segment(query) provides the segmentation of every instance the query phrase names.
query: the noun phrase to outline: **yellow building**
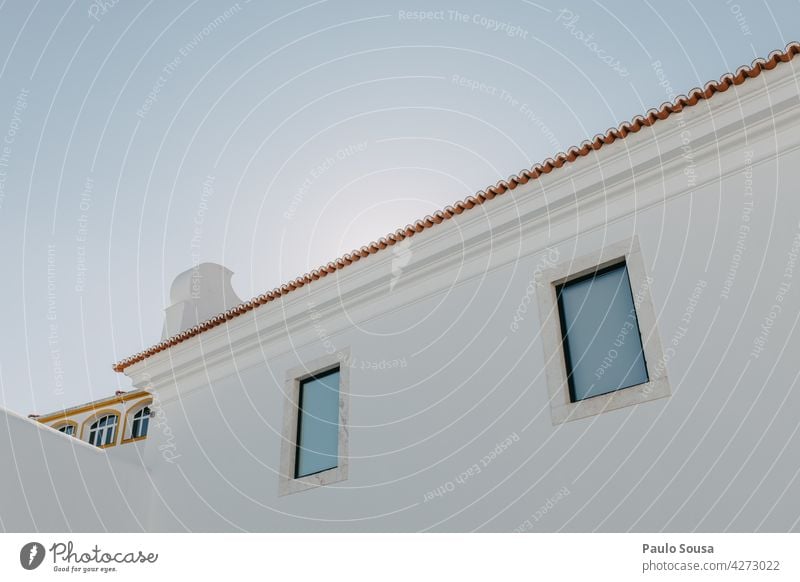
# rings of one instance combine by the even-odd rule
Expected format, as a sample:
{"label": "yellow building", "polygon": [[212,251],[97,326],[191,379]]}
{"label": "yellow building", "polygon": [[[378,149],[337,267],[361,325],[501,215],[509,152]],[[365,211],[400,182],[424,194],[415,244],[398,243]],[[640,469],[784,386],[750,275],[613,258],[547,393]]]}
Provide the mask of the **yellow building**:
{"label": "yellow building", "polygon": [[142,389],[126,392],[118,391],[113,396],[43,415],[30,415],[31,418],[56,430],[102,448],[107,448],[144,439],[147,435],[152,409],[152,395]]}

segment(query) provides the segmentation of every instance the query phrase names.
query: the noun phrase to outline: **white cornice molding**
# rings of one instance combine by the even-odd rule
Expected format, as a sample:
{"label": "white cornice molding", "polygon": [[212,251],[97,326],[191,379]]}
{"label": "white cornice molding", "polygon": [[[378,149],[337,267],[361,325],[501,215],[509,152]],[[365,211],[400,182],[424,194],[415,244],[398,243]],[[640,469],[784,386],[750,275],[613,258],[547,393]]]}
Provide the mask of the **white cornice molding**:
{"label": "white cornice molding", "polygon": [[[165,399],[179,381],[183,392],[293,350],[286,348],[287,334],[298,348],[318,340],[308,310],[309,300],[314,302],[314,312],[325,321],[325,333],[332,337],[352,325],[345,314],[362,322],[438,294],[452,287],[573,238],[576,234],[563,227],[574,220],[576,208],[582,213],[582,232],[588,232],[674,198],[685,195],[740,171],[742,158],[724,161],[743,150],[742,136],[752,146],[774,138],[775,146],[753,157],[754,167],[800,147],[800,119],[798,75],[794,67],[782,66],[686,110],[562,168],[507,193],[500,198],[411,238],[412,261],[406,266],[392,293],[388,292],[394,255],[390,250],[365,259],[312,284],[125,368],[137,388],[149,387]],[[683,149],[687,130],[690,135],[691,154],[698,181],[691,190],[680,178],[687,163]],[[544,237],[545,225],[553,236]]]}

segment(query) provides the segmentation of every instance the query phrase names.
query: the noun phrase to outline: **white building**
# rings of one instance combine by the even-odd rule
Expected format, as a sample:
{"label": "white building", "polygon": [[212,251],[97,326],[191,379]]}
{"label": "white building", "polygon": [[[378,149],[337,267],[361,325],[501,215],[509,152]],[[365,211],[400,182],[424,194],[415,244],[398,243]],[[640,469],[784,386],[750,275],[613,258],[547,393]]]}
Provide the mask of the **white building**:
{"label": "white building", "polygon": [[[153,416],[146,441],[101,450],[6,412],[1,462],[18,470],[3,475],[2,523],[10,530],[404,531],[797,530],[800,517],[800,437],[797,433],[800,282],[795,278],[800,242],[800,76],[792,59],[800,45],[796,44],[667,104],[275,290],[234,307],[229,271],[207,264],[192,296],[191,271],[179,276],[164,330],[183,330],[114,367],[152,397]],[[209,305],[228,310],[209,319]]]}

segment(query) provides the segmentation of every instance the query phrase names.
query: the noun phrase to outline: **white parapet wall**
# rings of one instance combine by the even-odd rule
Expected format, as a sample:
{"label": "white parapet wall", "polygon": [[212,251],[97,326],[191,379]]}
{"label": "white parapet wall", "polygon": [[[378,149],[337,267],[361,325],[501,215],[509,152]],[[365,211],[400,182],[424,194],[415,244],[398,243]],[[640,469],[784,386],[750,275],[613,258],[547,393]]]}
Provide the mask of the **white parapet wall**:
{"label": "white parapet wall", "polygon": [[141,509],[147,507],[152,493],[142,461],[134,446],[114,456],[113,463],[105,451],[9,411],[0,409],[0,464],[0,527],[7,532],[36,531],[68,531],[81,532],[104,531],[144,531],[147,520]]}

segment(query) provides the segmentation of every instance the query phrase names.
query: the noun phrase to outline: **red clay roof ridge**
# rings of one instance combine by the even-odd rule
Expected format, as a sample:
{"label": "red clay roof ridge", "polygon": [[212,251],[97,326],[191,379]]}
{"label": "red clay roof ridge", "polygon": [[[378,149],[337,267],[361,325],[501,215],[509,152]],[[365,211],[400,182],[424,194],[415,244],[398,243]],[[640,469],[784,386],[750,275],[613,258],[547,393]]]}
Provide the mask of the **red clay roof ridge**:
{"label": "red clay roof ridge", "polygon": [[694,88],[685,95],[680,95],[672,102],[665,102],[659,108],[650,109],[643,115],[637,115],[633,119],[581,143],[514,175],[449,206],[340,257],[291,281],[228,310],[212,318],[162,341],[113,365],[115,371],[120,372],[132,365],[276,299],[351,264],[466,211],[514,188],[601,148],[653,124],[703,100],[710,99],[714,94],[727,91],[731,86],[743,84],[747,79],[759,76],[762,71],[774,69],[779,63],[789,61],[800,52],[800,43],[795,41],[788,44],[783,51],[773,51],[766,59],[760,58],[753,61],[751,65],[738,68],[735,73],[728,73],[722,76],[719,81],[710,81],[702,88]]}

